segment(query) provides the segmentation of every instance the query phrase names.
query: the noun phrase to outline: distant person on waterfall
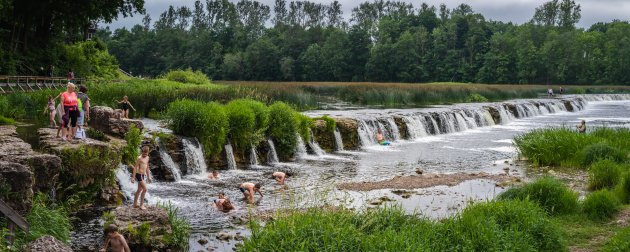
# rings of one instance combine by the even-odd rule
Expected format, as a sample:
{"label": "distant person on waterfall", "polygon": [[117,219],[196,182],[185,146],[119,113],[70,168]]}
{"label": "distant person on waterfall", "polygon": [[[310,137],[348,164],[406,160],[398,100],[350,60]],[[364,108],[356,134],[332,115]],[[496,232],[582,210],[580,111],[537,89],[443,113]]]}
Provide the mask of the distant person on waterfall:
{"label": "distant person on waterfall", "polygon": [[578,126],[577,124],[577,129],[579,133],[583,134],[586,133],[586,125],[585,120],[581,120],[580,124]]}
{"label": "distant person on waterfall", "polygon": [[553,89],[549,88],[547,92],[548,92],[548,97],[550,97],[550,98],[554,96],[554,92]]}
{"label": "distant person on waterfall", "polygon": [[49,94],[48,98],[48,102],[44,111],[44,115],[47,111],[49,114],[49,126],[52,128],[57,128],[57,124],[55,118],[55,117],[57,113],[55,103],[55,99],[51,96]]}
{"label": "distant person on waterfall", "polygon": [[217,170],[213,170],[211,174],[208,175],[208,179],[215,180],[219,180],[220,178],[220,176]]}
{"label": "distant person on waterfall", "polygon": [[74,92],[75,88],[75,85],[71,83],[68,83],[66,92],[60,94],[63,114],[63,122],[62,126],[65,130],[62,130],[62,141],[71,140],[76,135],[77,125],[77,121],[79,114],[78,104],[78,100],[76,92]]}
{"label": "distant person on waterfall", "polygon": [[129,110],[130,108],[136,111],[136,110],[132,105],[128,99],[128,96],[124,96],[122,101],[117,101],[121,106],[121,108],[123,112],[123,118],[129,119]]}
{"label": "distant person on waterfall", "polygon": [[101,252],[106,252],[110,247],[112,252],[131,252],[131,251],[123,235],[118,232],[118,227],[114,224],[110,224],[106,230],[106,238],[104,248],[99,250]]}
{"label": "distant person on waterfall", "polygon": [[564,94],[565,91],[563,87],[560,87],[559,92],[559,94],[562,94],[560,95]]}
{"label": "distant person on waterfall", "polygon": [[222,191],[220,194],[219,192],[218,198],[213,200],[213,203],[216,208],[220,211],[224,212],[228,212],[235,209],[234,205],[231,202],[225,195]]}
{"label": "distant person on waterfall", "polygon": [[277,171],[272,174],[272,178],[276,180],[280,185],[284,185],[285,181],[288,176],[286,173],[278,171]]}
{"label": "distant person on waterfall", "polygon": [[239,190],[241,191],[248,202],[253,203],[254,199],[254,192],[258,192],[262,199],[263,195],[261,191],[260,192],[261,186],[260,182],[255,184],[250,182],[246,182],[239,185]]}
{"label": "distant person on waterfall", "polygon": [[376,135],[376,139],[379,144],[385,146],[389,146],[391,143],[385,140],[383,134],[382,130],[380,129],[379,128]]}
{"label": "distant person on waterfall", "polygon": [[[142,154],[138,157],[135,165],[133,171],[131,182],[138,181],[138,185],[137,190],[134,195],[133,207],[143,209],[141,210],[146,210],[146,207],[144,207],[144,200],[147,190],[146,182],[151,182],[151,179],[149,165],[149,146],[142,146]],[[137,204],[139,194],[140,196],[140,205]]]}

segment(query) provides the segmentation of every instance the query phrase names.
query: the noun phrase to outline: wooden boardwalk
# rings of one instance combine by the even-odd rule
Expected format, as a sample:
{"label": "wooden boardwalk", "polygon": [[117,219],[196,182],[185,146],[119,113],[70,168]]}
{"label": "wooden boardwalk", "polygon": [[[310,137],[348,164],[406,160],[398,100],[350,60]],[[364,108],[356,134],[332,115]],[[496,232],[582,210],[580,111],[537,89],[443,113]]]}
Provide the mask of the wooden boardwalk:
{"label": "wooden boardwalk", "polygon": [[[32,92],[36,91],[50,89],[48,90],[56,89],[60,89],[65,88],[68,82],[67,78],[63,77],[53,77],[31,76],[0,76],[0,95],[5,94],[19,92]],[[80,85],[87,81],[81,78],[77,78],[72,81],[76,84]]]}

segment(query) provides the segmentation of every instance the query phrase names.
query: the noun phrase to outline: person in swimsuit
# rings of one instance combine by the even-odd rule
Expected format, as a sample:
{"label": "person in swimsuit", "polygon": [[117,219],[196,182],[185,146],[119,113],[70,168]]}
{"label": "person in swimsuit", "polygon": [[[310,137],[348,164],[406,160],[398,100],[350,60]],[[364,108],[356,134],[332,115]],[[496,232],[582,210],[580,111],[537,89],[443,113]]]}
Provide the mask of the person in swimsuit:
{"label": "person in swimsuit", "polygon": [[243,194],[247,201],[251,203],[253,203],[254,196],[254,192],[258,192],[262,199],[263,195],[260,189],[261,189],[261,184],[259,183],[253,184],[255,183],[248,182],[244,182],[246,183],[242,183],[239,187],[239,189]]}
{"label": "person in swimsuit", "polygon": [[378,129],[376,136],[376,138],[377,142],[381,145],[387,146],[391,143],[385,140],[382,132],[381,129]]}
{"label": "person in swimsuit", "polygon": [[127,118],[128,120],[129,108],[130,108],[136,111],[136,110],[129,101],[128,98],[128,96],[124,96],[122,101],[117,101],[121,106],[121,108],[123,112],[123,118]]}
{"label": "person in swimsuit", "polygon": [[215,180],[219,180],[220,178],[220,176],[217,170],[213,170],[211,174],[208,175],[208,179]]}
{"label": "person in swimsuit", "polygon": [[585,120],[582,120],[578,126],[577,125],[578,132],[582,134],[586,133],[586,125]]}
{"label": "person in swimsuit", "polygon": [[276,180],[279,184],[284,185],[285,179],[286,179],[288,175],[286,173],[278,171],[277,171],[272,174],[272,178]]}
{"label": "person in swimsuit", "polygon": [[74,91],[75,85],[71,83],[68,83],[66,92],[60,94],[63,114],[63,120],[62,127],[66,130],[62,134],[62,140],[69,140],[73,138],[76,134],[77,119],[79,115],[78,106],[78,100],[77,95]]}
{"label": "person in swimsuit", "polygon": [[111,224],[107,227],[106,232],[105,248],[98,250],[101,252],[106,252],[110,247],[112,252],[131,252],[131,251],[123,235],[119,233],[118,234],[118,229],[116,225],[112,224]]}
{"label": "person in swimsuit", "polygon": [[49,114],[49,126],[52,128],[57,128],[57,124],[55,120],[56,113],[55,99],[51,96],[49,94],[48,99],[48,103],[46,107],[45,106],[44,115],[47,111]]}
{"label": "person in swimsuit", "polygon": [[[142,146],[142,153],[137,159],[136,164],[134,167],[131,182],[138,181],[138,185],[137,190],[134,195],[133,207],[143,209],[141,210],[146,210],[146,207],[144,207],[144,200],[147,190],[146,182],[151,182],[151,179],[149,165],[149,146]],[[137,204],[139,194],[140,196],[140,205]]]}
{"label": "person in swimsuit", "polygon": [[214,205],[219,211],[228,212],[234,209],[236,209],[235,208],[229,199],[225,197],[225,195],[222,191],[220,194],[219,192],[218,198],[213,200],[213,203]]}

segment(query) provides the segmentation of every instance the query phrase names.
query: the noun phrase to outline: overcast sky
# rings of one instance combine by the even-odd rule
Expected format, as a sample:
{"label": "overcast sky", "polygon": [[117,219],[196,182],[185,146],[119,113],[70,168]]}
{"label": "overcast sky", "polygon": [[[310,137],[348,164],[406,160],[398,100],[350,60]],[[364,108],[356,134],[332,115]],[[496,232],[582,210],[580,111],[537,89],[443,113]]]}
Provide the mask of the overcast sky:
{"label": "overcast sky", "polygon": [[[444,2],[449,8],[453,8],[462,3],[465,2],[471,6],[475,12],[483,14],[488,19],[497,20],[506,22],[510,21],[520,24],[529,21],[533,15],[535,8],[547,0],[441,0],[437,1],[429,0],[402,0],[408,2],[413,3],[416,8],[423,2],[437,6]],[[626,20],[630,20],[630,0],[576,0],[582,7],[582,17],[581,21],[578,25],[581,27],[588,27],[593,24],[599,22],[608,22],[615,19]],[[160,14],[167,9],[169,5],[178,6],[186,5],[193,8],[195,0],[145,0],[145,7],[147,14],[151,15],[153,21],[157,20]],[[122,18],[110,24],[101,24],[101,27],[109,26],[112,30],[123,27],[132,27],[133,25],[141,23],[142,15],[134,15],[134,17]],[[352,9],[365,0],[339,0],[343,7],[344,16],[348,21],[351,14]],[[268,5],[273,8],[274,0],[257,0]],[[309,1],[329,4],[332,0],[311,0]],[[239,0],[229,0],[236,3]]]}

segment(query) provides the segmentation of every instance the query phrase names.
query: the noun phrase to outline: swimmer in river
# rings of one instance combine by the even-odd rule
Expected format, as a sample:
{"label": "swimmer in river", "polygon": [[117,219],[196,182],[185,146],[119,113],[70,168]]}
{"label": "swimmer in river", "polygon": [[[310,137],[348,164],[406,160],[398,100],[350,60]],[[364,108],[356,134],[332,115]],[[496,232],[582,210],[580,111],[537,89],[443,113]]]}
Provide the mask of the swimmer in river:
{"label": "swimmer in river", "polygon": [[131,251],[123,235],[120,234],[116,225],[112,224],[111,224],[106,228],[106,233],[105,248],[99,250],[100,252],[104,252],[108,251],[108,248],[111,248],[111,251],[116,252],[129,252]]}
{"label": "swimmer in river", "polygon": [[578,126],[577,125],[578,132],[582,134],[585,133],[586,133],[586,125],[585,120],[582,120]]}
{"label": "swimmer in river", "polygon": [[208,175],[208,179],[214,180],[218,180],[220,177],[220,176],[217,170],[213,170],[211,174]]}
{"label": "swimmer in river", "polygon": [[220,194],[219,192],[218,198],[213,200],[213,203],[217,210],[224,212],[228,212],[234,209],[236,209],[235,208],[229,199],[225,197],[225,195],[222,191]]}
{"label": "swimmer in river", "polygon": [[[146,207],[144,207],[144,200],[147,190],[146,182],[151,182],[151,179],[149,165],[149,146],[142,146],[142,153],[137,159],[136,164],[134,167],[132,176],[131,181],[133,183],[138,180],[138,186],[137,190],[134,195],[133,207],[143,209],[141,210],[146,210]],[[138,197],[140,194],[140,204],[138,207],[137,203]]]}
{"label": "swimmer in river", "polygon": [[253,203],[254,196],[254,192],[258,192],[262,199],[263,195],[260,189],[261,189],[261,185],[262,184],[258,183],[255,184],[250,182],[246,182],[239,185],[239,189],[250,203]]}
{"label": "swimmer in river", "polygon": [[285,179],[289,176],[286,173],[278,171],[277,171],[272,174],[272,178],[276,180],[279,184],[284,185],[285,181]]}
{"label": "swimmer in river", "polygon": [[391,143],[385,140],[381,129],[378,129],[376,136],[376,139],[379,144],[385,146],[389,146],[390,144]]}

